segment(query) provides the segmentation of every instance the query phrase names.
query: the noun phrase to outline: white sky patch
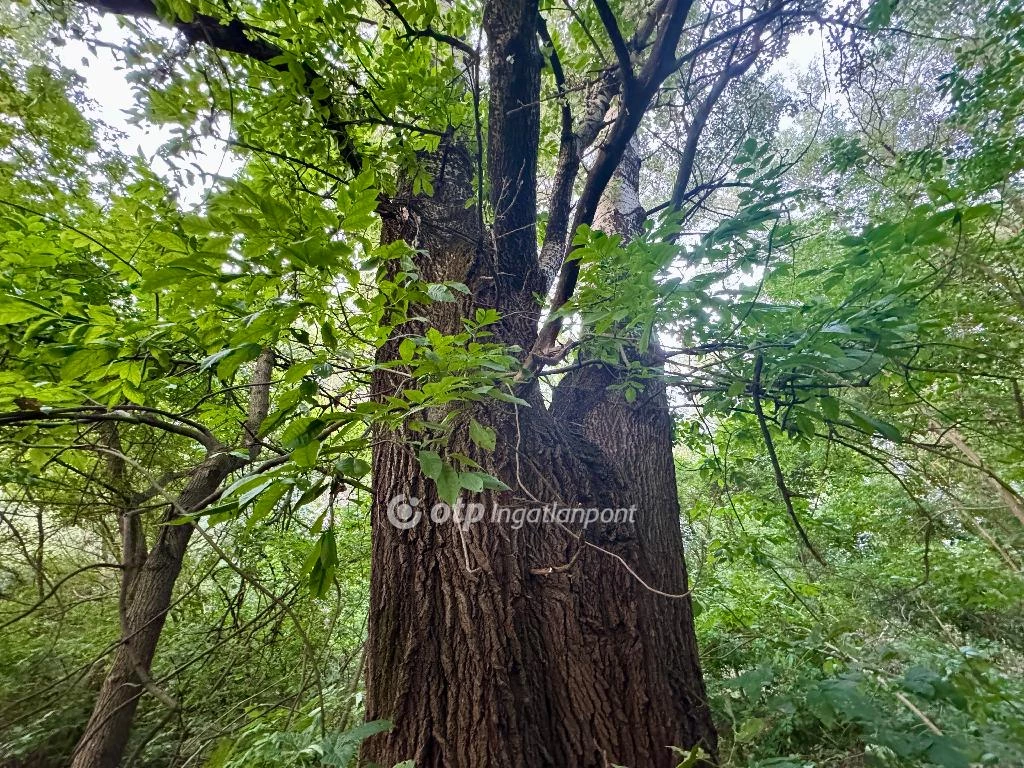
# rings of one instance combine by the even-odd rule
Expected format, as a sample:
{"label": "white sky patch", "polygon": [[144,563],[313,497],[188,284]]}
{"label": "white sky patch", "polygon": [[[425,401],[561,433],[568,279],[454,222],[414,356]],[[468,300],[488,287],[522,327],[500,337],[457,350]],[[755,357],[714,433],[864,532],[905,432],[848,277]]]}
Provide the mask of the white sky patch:
{"label": "white sky patch", "polygon": [[[67,38],[65,45],[55,48],[55,56],[60,64],[78,73],[84,80],[83,91],[91,102],[82,110],[87,118],[104,123],[120,135],[117,149],[126,156],[142,154],[156,173],[163,178],[177,193],[180,204],[187,208],[200,206],[212,185],[212,177],[197,172],[192,182],[177,173],[165,158],[161,147],[173,137],[172,127],[153,124],[148,121],[131,121],[130,114],[138,105],[132,84],[128,80],[123,58],[109,46],[100,45],[91,50],[85,41]],[[204,135],[193,144],[194,155],[189,159],[204,173],[231,177],[243,166],[242,159],[228,150],[224,142]],[[109,14],[98,17],[99,30],[94,39],[115,47],[123,46],[130,39],[130,32],[122,28],[115,17]],[[173,39],[173,33],[159,29],[156,33],[169,42]]]}
{"label": "white sky patch", "polygon": [[814,27],[808,31],[794,36],[790,39],[786,55],[774,61],[768,71],[770,75],[780,75],[784,80],[786,85],[791,88],[797,88],[799,76],[813,65],[820,67],[824,45],[820,28]]}
{"label": "white sky patch", "polygon": [[[56,58],[64,66],[77,72],[84,79],[84,92],[91,102],[84,110],[86,117],[103,123],[121,134],[118,148],[124,155],[131,156],[141,152],[152,168],[178,192],[180,203],[186,207],[196,207],[202,203],[213,182],[208,174],[232,177],[245,162],[225,146],[224,142],[209,136],[199,137],[192,145],[195,155],[189,159],[196,165],[196,178],[190,183],[167,162],[161,149],[173,136],[171,127],[130,121],[130,112],[138,106],[133,87],[126,77],[127,71],[116,51],[105,45],[96,46],[94,53],[83,40],[67,39],[66,44],[55,49]],[[798,89],[799,77],[812,66],[821,69],[823,62],[823,38],[820,30],[816,28],[792,38],[785,56],[773,62],[767,74],[781,76],[787,88]],[[124,45],[131,35],[112,14],[103,14],[96,18],[99,27],[95,39],[116,48]],[[169,42],[174,39],[174,33],[154,26],[154,34]],[[796,125],[793,118],[783,115],[778,128],[783,131]]]}
{"label": "white sky patch", "polygon": [[[814,27],[808,31],[792,37],[789,43],[786,55],[774,61],[768,72],[769,76],[781,77],[786,88],[799,93],[801,76],[812,69],[827,73],[825,57],[825,42],[820,28]],[[795,128],[797,124],[796,118],[784,113],[779,120],[778,130],[782,132]]]}

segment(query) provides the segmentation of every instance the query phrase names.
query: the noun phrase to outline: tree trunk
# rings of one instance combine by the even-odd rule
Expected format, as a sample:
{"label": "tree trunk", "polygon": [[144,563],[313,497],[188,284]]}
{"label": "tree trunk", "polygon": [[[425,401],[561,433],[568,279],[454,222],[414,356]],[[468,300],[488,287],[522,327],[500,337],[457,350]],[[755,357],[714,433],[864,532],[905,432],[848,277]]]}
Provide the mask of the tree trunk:
{"label": "tree trunk", "polygon": [[[153,547],[145,552],[145,540],[137,513],[131,511],[120,519],[123,543],[120,605],[121,637],[85,730],[74,750],[71,768],[116,768],[121,762],[129,739],[136,710],[143,692],[148,690],[169,706],[176,707],[176,702],[157,688],[149,677],[158,642],[172,602],[172,595],[194,527],[191,523],[167,525],[183,512],[200,511],[230,474],[245,465],[246,461],[228,453],[228,448],[219,447],[210,451],[205,459],[192,473],[186,486],[165,514]],[[267,414],[273,354],[267,349],[256,363],[249,400],[243,440],[253,460],[258,454],[257,430]],[[120,457],[120,442],[115,454]]]}
{"label": "tree trunk", "polygon": [[[384,767],[412,758],[418,768],[601,767],[613,764],[657,768],[676,765],[668,745],[716,747],[704,696],[688,598],[660,595],[684,593],[686,588],[671,449],[671,427],[663,390],[635,407],[608,395],[602,383],[593,381],[587,407],[566,388],[552,409],[547,409],[534,382],[520,393],[530,406],[493,402],[462,414],[448,450],[469,455],[513,490],[473,496],[489,510],[484,519],[465,527],[431,522],[427,513],[438,499],[433,482],[424,477],[415,457],[414,432],[378,434],[374,442],[373,560],[367,658],[367,717],[392,719],[395,729],[366,743],[363,756]],[[449,147],[431,200],[407,197],[386,211],[385,239],[404,238],[419,249],[418,264],[426,280],[463,280],[474,296],[463,305],[435,304],[418,311],[427,319],[400,326],[378,355],[379,362],[398,361],[397,344],[406,334],[422,334],[427,323],[449,333],[479,306],[497,306],[505,314],[523,310],[491,287],[500,282],[500,262],[480,246],[479,227],[463,203],[472,194],[469,153]],[[493,504],[516,508],[556,504],[570,507],[639,508],[634,521],[569,526],[540,521],[517,527],[490,519]],[[398,528],[388,521],[389,504],[399,493],[418,499],[423,518],[412,528]],[[473,446],[466,425],[470,416],[496,430],[498,446],[490,454]],[[380,399],[409,385],[402,373],[388,368],[375,373],[374,394]],[[529,349],[522,317],[499,328],[499,339]]]}
{"label": "tree trunk", "polygon": [[[628,402],[622,392],[610,388],[625,378],[622,369],[607,365],[586,365],[569,372],[554,391],[552,409],[559,421],[581,431],[585,438],[599,448],[622,477],[639,512],[636,526],[638,562],[645,581],[664,593],[683,596],[669,598],[647,590],[638,595],[646,604],[640,612],[659,617],[658,630],[646,647],[665,685],[655,706],[670,722],[684,724],[666,743],[689,747],[699,743],[710,755],[716,754],[717,740],[706,699],[706,691],[700,664],[680,528],[680,511],[673,447],[673,422],[662,372],[661,351],[655,339],[643,353],[627,347],[623,353],[642,362],[653,372],[634,402]],[[634,141],[630,143],[605,193],[595,217],[594,228],[622,237],[624,244],[640,234],[645,216],[639,200],[639,179],[641,160]]]}
{"label": "tree trunk", "polygon": [[[162,526],[155,543],[141,564],[132,566],[134,573],[125,572],[122,582],[121,613],[122,635],[85,730],[75,749],[71,768],[115,768],[119,765],[128,742],[135,713],[146,686],[159,638],[171,604],[172,593],[193,528],[191,524]],[[202,464],[178,500],[182,508],[191,509],[216,490],[229,472],[231,458],[225,454],[217,454]],[[177,517],[177,511],[169,511],[167,518]]]}

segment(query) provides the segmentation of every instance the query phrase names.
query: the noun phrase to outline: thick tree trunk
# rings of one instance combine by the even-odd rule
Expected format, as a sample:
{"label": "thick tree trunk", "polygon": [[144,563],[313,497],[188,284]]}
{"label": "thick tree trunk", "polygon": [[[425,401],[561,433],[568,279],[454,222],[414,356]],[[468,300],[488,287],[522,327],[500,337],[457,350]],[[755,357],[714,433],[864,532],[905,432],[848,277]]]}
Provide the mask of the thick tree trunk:
{"label": "thick tree trunk", "polygon": [[[145,540],[137,514],[130,510],[120,521],[123,543],[122,562],[123,568],[120,601],[121,637],[85,730],[74,750],[71,768],[115,768],[121,763],[141,696],[147,690],[159,697],[170,707],[177,704],[151,682],[150,673],[160,636],[172,603],[173,590],[183,564],[186,550],[194,528],[192,524],[162,525],[150,550],[145,552]],[[246,461],[229,453],[227,448],[217,447],[209,452],[206,459],[193,471],[185,487],[164,515],[163,522],[167,523],[185,512],[200,511],[232,472],[244,465]],[[256,458],[260,449],[255,436],[268,410],[273,354],[267,349],[256,363],[242,442],[248,447],[251,458]],[[115,454],[121,454],[119,442]]]}
{"label": "thick tree trunk", "polygon": [[[713,756],[718,742],[710,715],[699,658],[680,529],[680,510],[673,449],[673,421],[661,367],[659,346],[655,340],[643,353],[629,347],[622,351],[632,359],[640,359],[653,373],[634,402],[628,402],[621,391],[611,388],[626,376],[619,368],[607,365],[584,365],[566,375],[556,388],[551,409],[563,424],[571,425],[598,447],[623,479],[639,511],[636,524],[638,573],[663,593],[684,596],[668,598],[648,590],[639,597],[646,602],[640,613],[659,617],[657,633],[643,646],[658,670],[657,675],[664,686],[654,707],[681,730],[669,731],[667,743],[689,747],[698,743]],[[625,243],[639,235],[645,219],[639,199],[640,157],[634,142],[630,144],[606,191],[595,217],[594,228],[621,236]]]}
{"label": "thick tree trunk", "polygon": [[[418,768],[601,767],[613,764],[647,768],[676,765],[668,745],[714,747],[714,736],[703,695],[688,598],[664,596],[685,592],[668,416],[663,390],[653,412],[607,399],[603,386],[594,390],[587,412],[563,405],[547,410],[535,385],[522,394],[531,407],[495,402],[471,415],[497,432],[497,448],[489,454],[472,445],[463,426],[456,431],[448,450],[468,454],[513,490],[474,496],[489,513],[466,529],[428,519],[438,495],[415,461],[414,433],[378,434],[374,444],[373,564],[367,659],[367,717],[393,719],[396,728],[366,744],[364,756],[383,767],[412,758]],[[437,304],[422,309],[428,323],[446,332],[456,329],[459,315],[494,302],[504,314],[513,311],[493,289],[495,264],[481,247],[473,212],[462,205],[471,193],[469,155],[450,149],[433,200],[406,199],[389,211],[385,238],[405,238],[420,250],[420,269],[429,280],[464,280],[474,293],[467,305]],[[527,523],[520,528],[490,519],[491,506],[639,507],[635,521],[570,527],[549,522]],[[388,506],[398,494],[417,498],[423,517],[416,526],[402,530],[389,522]],[[374,393],[379,399],[408,386],[408,379],[390,368],[375,374]],[[407,334],[424,332],[422,321],[400,327],[378,355],[381,362],[398,360],[397,343]],[[502,326],[503,339],[529,349],[522,320]],[[451,231],[473,234],[453,239]]]}

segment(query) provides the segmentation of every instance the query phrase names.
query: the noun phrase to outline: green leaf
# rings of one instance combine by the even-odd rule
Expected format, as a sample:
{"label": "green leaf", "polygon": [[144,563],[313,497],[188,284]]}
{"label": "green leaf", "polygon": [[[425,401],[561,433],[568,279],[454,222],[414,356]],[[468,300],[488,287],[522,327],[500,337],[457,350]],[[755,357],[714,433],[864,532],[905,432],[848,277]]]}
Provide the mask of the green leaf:
{"label": "green leaf", "polygon": [[264,490],[254,504],[246,524],[246,528],[250,529],[271,514],[279,502],[292,486],[287,482],[276,481]]}
{"label": "green leaf", "polygon": [[822,415],[829,421],[837,421],[840,416],[840,401],[836,398],[832,396],[824,396],[819,399],[819,404]]}
{"label": "green leaf", "polygon": [[145,405],[146,401],[146,397],[145,392],[129,380],[121,380],[121,392],[122,396],[131,402],[138,405]]}
{"label": "green leaf", "polygon": [[311,441],[294,449],[291,454],[291,458],[294,463],[301,468],[311,468],[315,465],[321,446],[320,442],[316,440]]}
{"label": "green leaf", "polygon": [[464,488],[473,492],[481,492],[484,488],[483,478],[478,473],[470,472],[459,473],[459,485]]}
{"label": "green leaf", "polygon": [[265,477],[258,474],[249,474],[238,479],[222,492],[222,498],[229,498],[240,494],[256,486],[265,486],[267,482]]}
{"label": "green leaf", "polygon": [[153,230],[149,235],[149,240],[158,245],[168,250],[177,252],[188,253],[187,244],[179,237],[174,233],[164,230]]}
{"label": "green leaf", "polygon": [[358,457],[349,456],[345,456],[335,461],[335,467],[345,478],[358,479],[363,477],[370,472],[371,468],[370,464],[366,461]]}
{"label": "green leaf", "polygon": [[320,432],[324,429],[325,425],[322,420],[310,417],[300,417],[291,422],[282,434],[280,440],[283,447],[288,450],[293,450],[308,444],[313,441]]}
{"label": "green leaf", "polygon": [[399,345],[398,352],[400,359],[405,362],[411,362],[415,356],[416,344],[414,340],[410,338],[405,338]]}
{"label": "green leaf", "polygon": [[936,692],[936,685],[942,682],[941,676],[932,670],[921,665],[914,665],[905,672],[902,686],[907,690],[927,699],[934,699]]}
{"label": "green leaf", "polygon": [[762,689],[774,679],[774,668],[768,664],[763,664],[739,675],[730,681],[730,687],[735,687],[742,691],[747,700],[756,704],[761,697]]}
{"label": "green leaf", "polygon": [[421,468],[425,476],[436,481],[441,475],[444,468],[444,464],[440,456],[435,452],[427,450],[421,450],[418,455],[418,460]]}
{"label": "green leaf", "polygon": [[15,324],[44,315],[58,317],[54,312],[34,302],[9,295],[0,295],[0,325]]}
{"label": "green leaf", "polygon": [[240,366],[245,363],[256,359],[262,353],[262,345],[254,343],[248,343],[232,350],[217,363],[217,377],[223,381],[231,378]]}
{"label": "green leaf", "polygon": [[450,302],[454,301],[454,297],[450,290],[446,285],[438,283],[430,283],[427,287],[427,294],[434,302]]}
{"label": "green leaf", "polygon": [[61,380],[66,381],[74,381],[104,365],[109,361],[113,353],[109,349],[99,348],[78,350],[69,357],[61,367]]}
{"label": "green leaf", "polygon": [[314,596],[319,597],[325,596],[333,583],[335,571],[338,563],[336,539],[333,528],[328,528],[322,534],[314,550],[317,556],[310,562],[308,583],[310,590]]}
{"label": "green leaf", "polygon": [[328,490],[330,484],[326,482],[322,482],[311,487],[304,492],[294,504],[293,509],[296,511],[311,503]]}
{"label": "green leaf", "polygon": [[765,727],[765,720],[755,717],[745,720],[737,730],[735,736],[737,741],[743,743],[750,742],[759,735],[761,734]]}
{"label": "green leaf", "polygon": [[238,496],[237,503],[239,509],[244,508],[247,504],[258,496],[274,482],[274,478],[266,478],[251,488],[249,488],[243,493]]}
{"label": "green leaf", "polygon": [[879,434],[895,442],[902,442],[902,435],[899,429],[890,423],[858,410],[856,411],[851,410],[849,413],[852,420],[862,429],[866,432]]}
{"label": "green leaf", "polygon": [[497,478],[492,475],[482,472],[473,473],[481,478],[484,488],[492,490],[506,491],[511,489],[507,485]]}
{"label": "green leaf", "polygon": [[452,467],[444,465],[435,481],[440,499],[451,505],[455,504],[462,486],[461,486],[459,473]]}
{"label": "green leaf", "polygon": [[338,346],[338,340],[331,323],[325,320],[321,325],[321,336],[324,344],[332,351],[336,350]]}
{"label": "green leaf", "polygon": [[496,444],[496,432],[492,429],[482,425],[474,419],[471,419],[469,432],[471,440],[478,446],[488,451],[494,451]]}

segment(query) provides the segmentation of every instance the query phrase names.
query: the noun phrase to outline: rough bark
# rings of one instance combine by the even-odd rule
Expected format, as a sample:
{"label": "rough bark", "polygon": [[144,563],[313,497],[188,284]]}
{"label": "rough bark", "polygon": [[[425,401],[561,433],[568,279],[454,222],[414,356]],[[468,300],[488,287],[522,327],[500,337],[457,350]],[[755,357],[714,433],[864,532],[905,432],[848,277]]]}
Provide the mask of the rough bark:
{"label": "rough bark", "polygon": [[[555,390],[552,409],[561,422],[578,430],[605,455],[622,478],[639,511],[636,528],[636,553],[640,576],[664,593],[686,596],[669,598],[647,590],[638,596],[645,602],[639,613],[658,618],[654,634],[644,646],[662,686],[651,694],[653,711],[662,713],[666,724],[665,743],[689,747],[698,743],[712,756],[716,751],[716,735],[709,711],[699,659],[680,528],[680,510],[673,453],[673,421],[661,371],[660,352],[656,340],[643,353],[627,348],[624,353],[650,367],[653,374],[636,400],[629,403],[621,392],[612,388],[623,376],[621,369],[607,365],[584,365],[566,375]],[[595,215],[594,228],[620,236],[627,242],[639,235],[645,215],[639,201],[640,158],[634,143],[629,145]]]}
{"label": "rough bark", "polygon": [[[363,756],[384,767],[412,758],[419,768],[497,766],[674,766],[668,745],[715,747],[703,695],[688,599],[660,596],[639,581],[668,594],[685,592],[667,408],[652,418],[613,406],[601,430],[575,429],[543,404],[535,384],[522,393],[530,407],[493,403],[470,414],[497,431],[497,449],[489,454],[474,447],[460,427],[448,449],[470,455],[513,490],[472,497],[485,505],[643,507],[636,522],[589,526],[584,533],[551,523],[526,524],[520,529],[486,518],[462,531],[455,524],[433,524],[426,515],[438,498],[432,482],[423,477],[414,454],[413,433],[378,433],[374,442],[373,562],[367,657],[367,717],[392,719],[395,729],[368,742]],[[474,293],[464,306],[437,304],[421,309],[426,319],[398,328],[378,356],[378,362],[395,362],[400,339],[429,325],[448,331],[483,302],[508,299],[493,290],[495,258],[477,251],[477,236],[452,237],[452,231],[474,233],[476,217],[462,205],[472,192],[469,154],[453,149],[445,151],[444,173],[434,198],[394,201],[388,213],[385,238],[404,238],[417,247],[420,270],[430,280],[463,280]],[[388,504],[397,493],[417,498],[425,517],[411,529],[398,529],[388,521]],[[388,368],[375,373],[374,394],[380,398],[409,385],[401,373]],[[663,447],[666,451],[641,480],[633,477],[632,463]],[[525,326],[515,323],[500,331],[513,336]],[[658,508],[648,520],[647,505]]]}

